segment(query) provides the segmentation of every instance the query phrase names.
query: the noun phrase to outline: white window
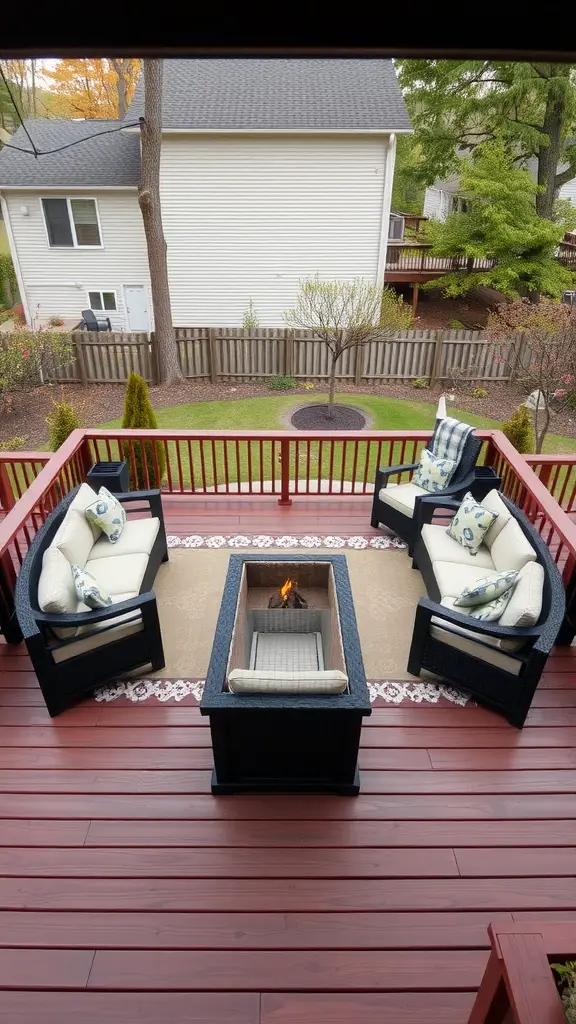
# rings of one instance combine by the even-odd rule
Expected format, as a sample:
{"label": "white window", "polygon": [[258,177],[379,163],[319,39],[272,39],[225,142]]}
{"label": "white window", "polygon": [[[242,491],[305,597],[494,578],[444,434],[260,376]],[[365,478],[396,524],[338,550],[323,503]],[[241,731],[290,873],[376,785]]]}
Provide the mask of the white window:
{"label": "white window", "polygon": [[117,311],[117,299],[115,291],[92,290],[88,292],[88,298],[89,306],[92,311]]}
{"label": "white window", "polygon": [[49,247],[73,247],[77,248],[92,247],[102,247],[102,240],[98,210],[96,200],[92,198],[42,198],[41,202],[48,240]]}

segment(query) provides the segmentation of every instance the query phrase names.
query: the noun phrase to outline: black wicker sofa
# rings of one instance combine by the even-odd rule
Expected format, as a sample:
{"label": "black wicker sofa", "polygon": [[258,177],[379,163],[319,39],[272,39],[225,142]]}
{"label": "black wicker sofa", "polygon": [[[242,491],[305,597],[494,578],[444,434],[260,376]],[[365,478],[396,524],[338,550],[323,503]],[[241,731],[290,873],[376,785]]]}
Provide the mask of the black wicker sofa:
{"label": "black wicker sofa", "polygon": [[[548,548],[528,518],[503,494],[492,490],[482,502],[499,514],[500,523],[495,540],[488,537],[474,558],[446,533],[446,525],[431,522],[440,512],[454,514],[460,503],[453,499],[431,496],[418,503],[413,566],[421,571],[429,598],[420,600],[417,607],[407,671],[415,675],[426,669],[468,693],[480,702],[501,713],[515,726],[522,728],[550,652],[557,638],[565,614],[565,593],[561,577]],[[468,610],[454,605],[454,598],[476,578],[510,569],[519,571],[513,595],[500,621],[484,622],[463,613]],[[532,624],[512,626],[508,623],[523,621]]]}
{"label": "black wicker sofa", "polygon": [[[70,550],[78,551],[73,528],[82,528],[83,511],[94,492],[84,483],[67,494],[48,517],[37,533],[25,557],[16,585],[15,600],[17,618],[50,715],[55,716],[96,687],[125,673],[150,664],[155,671],[165,664],[156,600],[152,588],[160,563],[169,561],[160,492],[155,490],[114,495],[126,509],[127,521],[119,541],[113,546],[103,534],[82,559],[83,566],[111,593],[113,604],[91,611],[78,604],[68,563],[59,558],[52,592],[72,610],[58,613],[40,610],[39,587],[46,562],[44,555],[55,547],[66,553],[67,562],[79,562],[79,557],[70,558]],[[114,586],[114,569],[110,564],[117,560]]]}

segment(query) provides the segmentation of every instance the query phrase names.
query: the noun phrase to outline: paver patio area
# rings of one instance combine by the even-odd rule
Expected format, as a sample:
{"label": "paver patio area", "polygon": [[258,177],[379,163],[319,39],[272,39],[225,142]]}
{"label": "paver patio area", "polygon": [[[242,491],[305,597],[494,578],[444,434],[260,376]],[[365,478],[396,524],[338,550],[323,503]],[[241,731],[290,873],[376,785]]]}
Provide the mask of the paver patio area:
{"label": "paver patio area", "polygon": [[[0,948],[0,1022],[109,1024],[137,1020],[143,1024],[310,1024],[465,1024],[488,956],[487,924],[495,919],[566,919],[576,913],[576,649],[563,649],[552,656],[523,731],[516,731],[497,715],[476,706],[376,702],[364,728],[361,753],[362,792],[359,798],[268,796],[212,797],[209,792],[211,755],[209,731],[192,694],[177,703],[88,700],[52,721],[47,715],[24,647],[0,646]],[[305,499],[286,511],[271,499],[165,499],[167,529],[171,534],[327,534],[370,536],[368,498]]]}

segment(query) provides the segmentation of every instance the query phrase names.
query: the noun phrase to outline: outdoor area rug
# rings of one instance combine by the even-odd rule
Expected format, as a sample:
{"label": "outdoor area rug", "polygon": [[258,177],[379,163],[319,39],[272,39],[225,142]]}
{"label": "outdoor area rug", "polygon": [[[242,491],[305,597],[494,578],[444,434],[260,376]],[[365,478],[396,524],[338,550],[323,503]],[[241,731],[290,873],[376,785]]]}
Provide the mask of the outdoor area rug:
{"label": "outdoor area rug", "polygon": [[[122,698],[139,701],[149,698],[165,701],[191,696],[199,700],[208,666],[231,550],[228,542],[221,546],[210,546],[207,542],[215,538],[200,538],[204,545],[182,543],[178,547],[171,538],[170,562],[160,567],[154,586],[157,599],[166,660],[166,666],[158,673],[120,680],[99,689],[95,699],[107,701]],[[372,685],[373,698],[399,704],[403,700],[435,702],[442,697],[456,703],[467,703],[460,692],[411,676],[406,670],[416,605],[425,588],[420,574],[413,571],[404,546],[385,537],[372,538],[385,544],[375,549],[365,537],[365,547],[345,548],[366,674]],[[273,546],[267,545],[267,554],[291,552],[295,545],[280,546],[275,537]],[[298,538],[301,548],[313,546],[302,542],[311,538]],[[330,549],[319,545],[317,551]],[[347,538],[346,543],[360,538]]]}

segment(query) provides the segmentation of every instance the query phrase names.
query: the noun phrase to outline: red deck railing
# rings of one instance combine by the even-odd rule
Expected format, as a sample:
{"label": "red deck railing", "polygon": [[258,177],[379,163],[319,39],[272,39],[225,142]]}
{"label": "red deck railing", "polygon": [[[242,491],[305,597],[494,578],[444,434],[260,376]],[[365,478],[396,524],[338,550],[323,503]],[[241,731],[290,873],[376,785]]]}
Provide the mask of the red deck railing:
{"label": "red deck railing", "polygon": [[[9,606],[17,571],[40,524],[65,493],[85,479],[88,468],[98,459],[116,459],[125,454],[134,473],[138,450],[152,449],[154,470],[158,466],[156,445],[161,445],[167,458],[163,489],[170,494],[220,499],[223,495],[275,495],[282,506],[301,496],[347,495],[352,499],[370,495],[377,467],[414,463],[431,433],[424,431],[380,431],[342,434],[275,432],[210,432],[89,429],[75,431],[55,454],[25,453],[1,456],[0,495],[6,515],[0,525],[1,604]],[[576,456],[535,456],[523,459],[500,431],[478,430],[476,434],[484,440],[483,459],[501,475],[503,490],[527,514],[551,549],[567,585],[572,579],[576,563],[576,525],[564,509],[571,510],[576,490]],[[143,458],[146,488],[155,484]]]}

